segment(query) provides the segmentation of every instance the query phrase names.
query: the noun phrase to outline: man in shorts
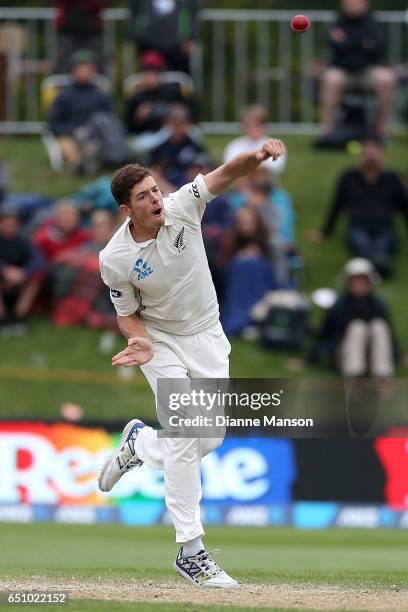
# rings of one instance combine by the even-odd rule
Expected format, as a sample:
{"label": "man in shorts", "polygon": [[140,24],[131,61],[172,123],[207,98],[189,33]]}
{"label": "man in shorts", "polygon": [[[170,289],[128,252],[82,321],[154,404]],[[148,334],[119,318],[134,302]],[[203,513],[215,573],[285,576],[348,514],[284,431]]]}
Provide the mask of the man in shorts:
{"label": "man in shorts", "polygon": [[341,0],[341,10],[337,18],[330,26],[328,34],[328,46],[330,57],[329,66],[322,78],[321,95],[322,126],[325,135],[329,136],[334,130],[337,113],[343,93],[347,90],[374,91],[377,99],[377,112],[374,130],[376,136],[381,138],[385,136],[387,124],[391,112],[396,80],[395,73],[392,68],[382,65],[382,56],[386,46],[384,35],[384,29],[376,20],[370,9],[370,0]]}

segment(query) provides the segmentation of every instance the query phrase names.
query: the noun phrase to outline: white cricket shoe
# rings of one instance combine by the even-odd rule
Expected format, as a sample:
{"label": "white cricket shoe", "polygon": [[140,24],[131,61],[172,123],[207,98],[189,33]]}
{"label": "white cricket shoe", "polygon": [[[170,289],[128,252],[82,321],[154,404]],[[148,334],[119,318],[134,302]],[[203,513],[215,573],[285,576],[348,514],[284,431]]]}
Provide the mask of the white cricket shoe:
{"label": "white cricket shoe", "polygon": [[203,550],[191,557],[182,557],[183,550],[181,546],[173,566],[175,570],[197,587],[206,588],[235,588],[239,587],[239,583],[222,570],[220,568],[215,561],[211,558],[210,553],[219,552],[216,550],[207,552]]}
{"label": "white cricket shoe", "polygon": [[106,460],[100,472],[98,480],[99,489],[103,492],[109,492],[124,474],[136,467],[140,467],[143,463],[136,455],[134,446],[136,438],[139,432],[145,425],[140,419],[132,419],[125,427],[122,433],[119,446]]}

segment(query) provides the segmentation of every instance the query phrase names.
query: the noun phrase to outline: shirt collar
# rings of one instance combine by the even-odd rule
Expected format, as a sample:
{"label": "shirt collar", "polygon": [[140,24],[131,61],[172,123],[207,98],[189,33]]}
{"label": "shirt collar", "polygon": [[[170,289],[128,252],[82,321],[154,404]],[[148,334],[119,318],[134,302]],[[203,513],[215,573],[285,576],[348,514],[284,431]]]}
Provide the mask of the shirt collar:
{"label": "shirt collar", "polygon": [[[133,238],[130,229],[130,218],[128,217],[126,221],[126,227],[125,231],[127,239],[129,243],[133,247],[139,248],[141,249],[147,246],[152,242],[157,240],[163,227],[163,225],[160,229],[156,239],[153,238],[142,242],[136,242]],[[174,219],[169,215],[165,208],[165,221],[164,226],[170,226],[174,224]]]}

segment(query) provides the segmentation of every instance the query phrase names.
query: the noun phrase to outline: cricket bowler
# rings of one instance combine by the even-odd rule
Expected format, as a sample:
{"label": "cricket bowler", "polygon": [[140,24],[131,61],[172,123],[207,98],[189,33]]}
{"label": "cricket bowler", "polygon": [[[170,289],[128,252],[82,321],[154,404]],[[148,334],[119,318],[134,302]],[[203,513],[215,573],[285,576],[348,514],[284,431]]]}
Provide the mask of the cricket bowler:
{"label": "cricket bowler", "polygon": [[[140,366],[156,396],[158,378],[228,378],[230,346],[219,321],[219,307],[206,256],[201,231],[201,221],[207,204],[231,185],[233,181],[251,172],[269,158],[276,160],[286,152],[281,140],[270,139],[256,152],[241,154],[204,176],[200,174],[190,183],[164,198],[149,171],[138,164],[130,164],[118,170],[112,180],[112,193],[126,219],[100,254],[101,277],[110,290],[110,295],[117,312],[118,326],[129,344],[111,359],[113,366]],[[223,439],[158,437],[157,431],[134,418],[124,427],[119,446],[106,460],[99,475],[99,489],[104,492],[110,491],[124,473],[144,463],[164,471],[165,502],[176,532],[176,542],[181,545],[173,566],[184,578],[199,587],[233,588],[240,585],[222,570],[205,549],[202,539],[204,532],[200,517],[201,483],[200,460],[221,444]]]}

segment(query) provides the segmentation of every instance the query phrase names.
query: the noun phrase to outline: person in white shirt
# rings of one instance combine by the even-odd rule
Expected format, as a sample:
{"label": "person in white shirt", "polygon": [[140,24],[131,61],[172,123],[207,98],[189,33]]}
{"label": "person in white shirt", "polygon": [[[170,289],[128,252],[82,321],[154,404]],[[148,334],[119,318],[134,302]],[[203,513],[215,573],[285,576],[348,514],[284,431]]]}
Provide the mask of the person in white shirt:
{"label": "person in white shirt", "polygon": [[[238,155],[242,153],[251,153],[260,149],[268,141],[269,137],[267,132],[268,126],[268,115],[267,110],[261,105],[255,104],[247,107],[244,111],[242,117],[241,124],[244,135],[233,140],[227,145],[224,151],[223,159],[224,163],[228,163]],[[278,178],[286,168],[287,158],[286,154],[284,154],[276,159],[270,158],[265,161],[264,164],[268,171],[271,182],[276,183]]]}
{"label": "person in white shirt", "polygon": [[[100,268],[103,281],[109,286],[111,298],[116,309],[119,327],[129,345],[112,358],[112,365],[134,366],[139,364],[156,396],[158,379],[220,379],[229,377],[228,359],[231,348],[219,321],[219,309],[202,239],[201,222],[207,203],[230,186],[233,181],[249,173],[270,158],[276,160],[286,153],[283,143],[278,140],[269,140],[255,152],[244,153],[204,176],[199,174],[193,182],[164,198],[149,171],[138,164],[131,164],[117,171],[112,180],[112,191],[121,211],[128,217],[100,254]],[[222,443],[222,438],[184,438],[158,436],[157,431],[135,418],[124,427],[119,447],[106,459],[99,476],[99,489],[109,492],[125,472],[145,463],[164,472],[166,505],[176,531],[176,540],[181,546],[173,567],[195,586],[231,588],[239,585],[220,568],[205,550],[201,539],[204,533],[200,518],[201,483],[200,478],[200,459]]]}

